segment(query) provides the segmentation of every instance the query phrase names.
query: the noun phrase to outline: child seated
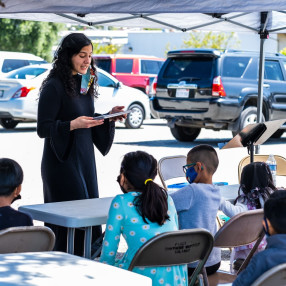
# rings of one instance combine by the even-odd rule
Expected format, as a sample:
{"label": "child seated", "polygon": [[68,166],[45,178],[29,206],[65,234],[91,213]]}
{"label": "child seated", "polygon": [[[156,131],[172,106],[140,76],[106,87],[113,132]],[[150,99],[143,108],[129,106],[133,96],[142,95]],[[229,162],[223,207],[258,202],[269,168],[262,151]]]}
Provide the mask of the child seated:
{"label": "child seated", "polygon": [[[265,201],[269,198],[270,194],[274,192],[276,188],[273,183],[272,175],[268,165],[263,162],[254,162],[245,166],[242,171],[241,176],[241,180],[237,198],[235,200],[234,205],[230,202],[225,200],[222,198],[220,206],[220,210],[229,217],[232,217],[241,212],[257,209],[263,208]],[[237,247],[234,248],[231,254],[230,261],[230,268],[231,272],[236,272],[240,267],[246,257],[255,244],[255,242],[248,245]],[[266,245],[266,241],[267,240],[263,239],[259,246],[257,251],[260,251],[264,249]]]}
{"label": "child seated", "polygon": [[[212,182],[212,177],[217,169],[219,161],[217,154],[214,148],[208,145],[203,144],[195,147],[190,150],[187,156],[187,165],[183,166],[186,176],[187,181],[191,184],[171,194],[179,217],[179,228],[182,229],[205,228],[214,235],[217,232],[216,217],[219,207],[221,197],[218,187],[214,186]],[[221,254],[219,248],[214,248],[211,253],[205,265],[206,269],[208,275],[215,273],[220,268]],[[194,269],[196,264],[190,264],[188,270],[190,277]]]}
{"label": "child seated", "polygon": [[23,181],[23,172],[21,167],[18,163],[11,159],[5,158],[1,158],[0,161],[0,230],[11,227],[22,226],[32,226],[33,224],[32,220],[30,216],[24,213],[15,210],[11,208],[11,204],[16,200],[21,198],[20,194],[21,190],[21,185]]}
{"label": "child seated", "polygon": [[[138,151],[128,153],[125,155],[121,164],[120,174],[118,177],[118,183],[124,194],[115,196],[110,207],[103,245],[102,253],[100,259],[101,262],[117,266],[124,269],[128,268],[134,256],[138,250],[144,243],[158,234],[170,231],[178,230],[177,214],[174,205],[173,201],[166,191],[154,182],[157,172],[157,162],[155,158],[146,152]],[[168,267],[135,267],[133,271],[151,278],[153,282],[152,286],[167,285],[188,285],[187,265],[179,265]],[[122,234],[128,245],[128,249],[122,258],[116,258],[119,243],[121,234]]]}
{"label": "child seated", "polygon": [[267,238],[267,246],[265,250],[258,253],[251,259],[248,265],[245,270],[240,273],[235,281],[234,280],[233,286],[246,286],[250,285],[259,277],[265,272],[277,265],[284,263],[286,263],[286,190],[278,190],[271,194],[269,199],[265,202],[264,209],[264,219],[263,224],[264,228]]}

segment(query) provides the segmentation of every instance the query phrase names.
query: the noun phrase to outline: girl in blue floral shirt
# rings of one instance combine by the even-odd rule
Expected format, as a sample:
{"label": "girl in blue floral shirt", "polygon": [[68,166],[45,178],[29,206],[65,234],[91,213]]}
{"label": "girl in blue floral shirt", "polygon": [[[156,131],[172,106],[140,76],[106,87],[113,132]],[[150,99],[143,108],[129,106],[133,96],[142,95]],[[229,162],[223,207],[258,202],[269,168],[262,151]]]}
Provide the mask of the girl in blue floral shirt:
{"label": "girl in blue floral shirt", "polygon": [[[167,192],[153,181],[157,173],[157,160],[146,152],[138,151],[127,153],[124,157],[121,166],[120,174],[118,180],[120,186],[124,194],[118,195],[113,199],[109,212],[102,252],[100,259],[101,262],[116,266],[124,269],[128,268],[137,250],[148,240],[158,234],[169,231],[178,230],[178,222],[176,210],[172,199]],[[187,265],[179,265],[181,266],[159,267],[136,267],[132,270],[139,274],[147,276],[151,278],[153,282],[152,286],[161,285],[168,285],[172,286],[181,285],[188,285]],[[120,260],[116,260],[116,256],[121,234],[126,241],[128,246],[128,250]]]}

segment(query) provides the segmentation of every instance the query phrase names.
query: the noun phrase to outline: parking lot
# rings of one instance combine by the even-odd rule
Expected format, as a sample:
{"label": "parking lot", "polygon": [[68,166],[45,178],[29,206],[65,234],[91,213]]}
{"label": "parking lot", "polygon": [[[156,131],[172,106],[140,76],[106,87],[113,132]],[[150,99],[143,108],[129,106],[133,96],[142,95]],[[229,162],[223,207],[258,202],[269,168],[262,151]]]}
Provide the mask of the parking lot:
{"label": "parking lot", "polygon": [[[237,148],[222,150],[218,150],[217,143],[226,142],[232,139],[232,135],[230,131],[223,131],[217,132],[209,130],[203,130],[197,139],[191,143],[184,143],[175,140],[171,134],[164,120],[152,119],[147,121],[138,129],[126,129],[123,124],[118,124],[116,128],[116,133],[114,143],[108,155],[104,157],[96,150],[96,156],[97,172],[99,183],[99,191],[101,197],[113,196],[121,192],[115,178],[119,174],[120,163],[124,154],[131,151],[142,150],[150,153],[158,160],[165,156],[180,154],[186,155],[189,149],[198,144],[210,144],[217,150],[220,162],[219,167],[214,176],[214,182],[227,182],[231,184],[237,183],[237,168],[239,160],[247,155],[247,148]],[[38,137],[36,131],[36,124],[31,123],[29,124],[19,124],[15,130],[6,130],[0,127],[0,157],[9,157],[19,162],[24,170],[24,181],[22,191],[22,200],[15,202],[15,206],[26,204],[43,203],[42,186],[40,168],[43,144],[44,140]],[[286,136],[284,135],[279,139],[272,139],[261,146],[260,153],[264,154],[275,153],[286,157]],[[159,176],[157,180],[159,183]]]}

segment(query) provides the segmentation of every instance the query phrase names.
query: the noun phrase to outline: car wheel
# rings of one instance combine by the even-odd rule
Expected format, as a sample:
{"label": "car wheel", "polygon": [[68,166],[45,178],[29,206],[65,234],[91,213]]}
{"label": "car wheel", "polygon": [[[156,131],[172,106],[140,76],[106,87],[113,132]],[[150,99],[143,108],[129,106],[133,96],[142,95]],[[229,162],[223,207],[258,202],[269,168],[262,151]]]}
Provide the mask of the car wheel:
{"label": "car wheel", "polygon": [[195,128],[185,127],[176,125],[172,128],[170,128],[172,134],[178,141],[187,142],[191,142],[195,140],[198,136],[200,133],[201,129],[199,128]]}
{"label": "car wheel", "polygon": [[[257,108],[253,106],[252,106],[245,108],[241,113],[241,114],[238,120],[239,120],[238,125],[238,129],[237,131],[233,131],[233,136],[237,135],[243,128],[250,124],[254,124],[257,123]],[[262,116],[262,122],[266,121],[265,120],[263,113]]]}
{"label": "car wheel", "polygon": [[0,126],[1,124],[3,128],[8,129],[12,129],[16,127],[18,125],[19,121],[16,121],[12,119],[8,118],[3,118],[1,119],[0,120]]}
{"label": "car wheel", "polygon": [[129,107],[129,110],[131,110],[131,113],[128,114],[126,119],[125,121],[125,125],[127,128],[134,129],[138,128],[142,125],[145,115],[144,117],[144,112],[143,108],[139,105],[138,104],[134,104]]}
{"label": "car wheel", "polygon": [[283,129],[278,129],[275,133],[274,132],[270,138],[276,138],[276,139],[281,137],[283,134],[285,130]]}

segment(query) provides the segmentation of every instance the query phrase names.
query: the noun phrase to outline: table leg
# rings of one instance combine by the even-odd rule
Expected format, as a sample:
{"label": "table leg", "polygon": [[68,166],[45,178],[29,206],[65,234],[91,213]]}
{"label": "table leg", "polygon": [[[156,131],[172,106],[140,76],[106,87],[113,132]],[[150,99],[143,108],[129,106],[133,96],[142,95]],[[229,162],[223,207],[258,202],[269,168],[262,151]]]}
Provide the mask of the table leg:
{"label": "table leg", "polygon": [[85,236],[84,253],[84,257],[90,259],[91,257],[91,248],[92,232],[92,227],[85,227]]}
{"label": "table leg", "polygon": [[68,228],[67,246],[67,252],[70,254],[74,254],[74,240],[75,232],[75,228]]}

